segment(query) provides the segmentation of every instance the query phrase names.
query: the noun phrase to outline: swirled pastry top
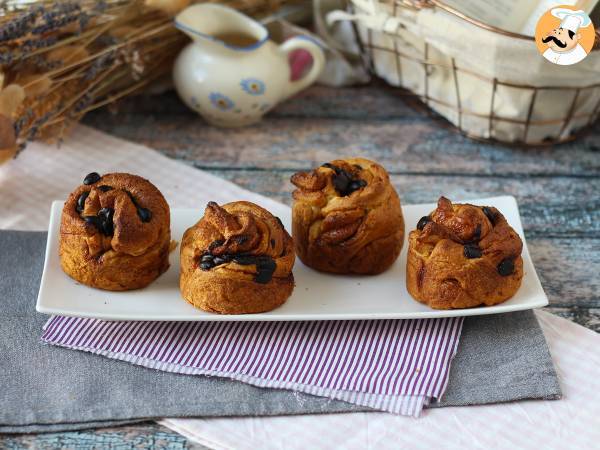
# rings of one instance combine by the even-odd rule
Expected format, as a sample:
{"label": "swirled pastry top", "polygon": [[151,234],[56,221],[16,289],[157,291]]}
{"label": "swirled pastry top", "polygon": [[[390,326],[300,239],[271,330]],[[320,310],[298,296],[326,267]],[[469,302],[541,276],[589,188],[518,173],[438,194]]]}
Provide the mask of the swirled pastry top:
{"label": "swirled pastry top", "polygon": [[209,202],[202,218],[186,232],[182,244],[182,254],[187,257],[192,257],[198,270],[209,271],[225,274],[251,276],[257,283],[267,283],[273,278],[286,278],[290,275],[295,259],[292,240],[279,219],[266,210],[250,202],[238,201],[220,206],[214,202]]}
{"label": "swirled pastry top", "polygon": [[439,243],[448,240],[463,246],[464,256],[468,259],[485,258],[496,267],[500,275],[509,275],[512,271],[511,261],[520,256],[522,249],[522,241],[518,235],[507,222],[503,215],[495,207],[483,207],[467,204],[454,204],[445,197],[440,197],[437,207],[430,215],[422,218],[417,225],[417,229],[411,233],[417,233],[417,245],[415,249],[422,258],[428,259],[434,252]]}
{"label": "swirled pastry top", "polygon": [[309,203],[321,209],[324,216],[332,211],[347,209],[366,208],[373,208],[379,200],[383,200],[389,184],[389,176],[383,167],[372,161],[362,158],[350,158],[343,160],[335,160],[308,172],[298,172],[292,176],[291,181],[297,188],[293,193],[294,200]]}
{"label": "swirled pastry top", "polygon": [[61,224],[61,234],[84,236],[87,242],[90,256],[98,255],[110,251],[136,256],[142,255],[149,249],[169,238],[170,232],[170,214],[168,205],[160,191],[146,179],[135,175],[124,173],[112,173],[101,176],[96,173],[91,173],[84,179],[84,183],[72,192],[65,204]]}
{"label": "swirled pastry top", "polygon": [[384,168],[375,162],[362,158],[350,158],[342,160],[335,160],[309,172],[300,172],[293,175],[291,181],[297,188],[293,193],[293,208],[292,221],[293,235],[298,256],[307,265],[317,270],[336,273],[376,274],[384,271],[397,259],[403,243],[404,225],[399,198]]}

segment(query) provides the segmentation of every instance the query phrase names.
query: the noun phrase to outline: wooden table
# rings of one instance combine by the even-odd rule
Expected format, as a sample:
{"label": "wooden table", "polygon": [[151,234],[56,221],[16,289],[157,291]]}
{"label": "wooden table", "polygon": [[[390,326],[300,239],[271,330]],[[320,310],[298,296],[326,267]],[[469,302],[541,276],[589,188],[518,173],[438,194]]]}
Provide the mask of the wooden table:
{"label": "wooden table", "polygon": [[[297,170],[311,168],[323,162],[343,156],[360,155],[380,162],[387,168],[404,204],[435,202],[441,193],[452,199],[465,199],[506,194],[514,195],[518,200],[529,250],[551,304],[548,310],[600,332],[600,124],[590,134],[573,143],[538,149],[508,147],[473,141],[456,133],[441,120],[433,117],[417,103],[407,103],[407,97],[379,83],[364,87],[337,89],[314,87],[279,107],[257,126],[233,130],[209,127],[181,104],[173,93],[129,99],[121,103],[118,115],[104,109],[89,115],[85,123],[114,135],[155,148],[168,156],[236,183],[246,188],[289,204],[292,187],[288,178]],[[119,448],[202,448],[187,442],[183,437],[151,423],[106,430],[0,438],[0,446],[68,446],[72,448],[102,447],[111,444]]]}

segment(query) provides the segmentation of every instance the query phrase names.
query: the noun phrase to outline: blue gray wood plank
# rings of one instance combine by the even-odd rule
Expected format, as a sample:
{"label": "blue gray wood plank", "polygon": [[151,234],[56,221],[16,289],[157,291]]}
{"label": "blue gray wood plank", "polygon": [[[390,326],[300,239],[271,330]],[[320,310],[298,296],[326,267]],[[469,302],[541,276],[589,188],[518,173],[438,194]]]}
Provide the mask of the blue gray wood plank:
{"label": "blue gray wood plank", "polygon": [[204,450],[208,447],[192,443],[182,436],[153,422],[113,428],[75,432],[22,435],[8,435],[0,436],[0,449],[15,450],[30,449],[61,449],[84,450],[110,449],[129,450],[149,450],[154,449],[177,450]]}

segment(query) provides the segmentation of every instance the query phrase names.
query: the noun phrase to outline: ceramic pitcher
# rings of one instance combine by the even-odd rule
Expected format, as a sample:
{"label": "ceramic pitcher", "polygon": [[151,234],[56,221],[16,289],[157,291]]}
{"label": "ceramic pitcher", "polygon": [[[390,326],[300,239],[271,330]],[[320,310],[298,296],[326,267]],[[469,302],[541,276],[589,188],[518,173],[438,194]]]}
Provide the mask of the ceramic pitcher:
{"label": "ceramic pitcher", "polygon": [[[179,54],[174,67],[174,82],[179,95],[186,104],[214,125],[230,127],[247,125],[259,121],[263,115],[277,104],[313,83],[323,69],[325,59],[321,47],[305,37],[295,37],[279,45],[270,40],[267,29],[259,23],[232,9],[221,5],[204,3],[193,5],[182,11],[175,19],[175,25],[194,40]],[[292,81],[289,60],[290,52],[303,48],[311,54],[313,62],[312,67],[300,79]]]}

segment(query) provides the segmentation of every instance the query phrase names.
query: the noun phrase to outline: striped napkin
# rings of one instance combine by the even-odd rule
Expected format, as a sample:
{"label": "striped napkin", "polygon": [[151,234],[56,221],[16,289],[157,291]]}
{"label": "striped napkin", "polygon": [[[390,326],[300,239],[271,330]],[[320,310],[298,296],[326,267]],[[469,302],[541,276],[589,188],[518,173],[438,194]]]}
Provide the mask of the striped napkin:
{"label": "striped napkin", "polygon": [[262,387],[289,389],[340,400],[397,414],[418,416],[425,405],[441,397],[447,385],[451,360],[456,352],[462,326],[462,318],[406,320],[285,322],[122,322],[56,316],[47,321],[42,338],[45,343],[94,353],[155,369],[185,374],[226,377]]}

